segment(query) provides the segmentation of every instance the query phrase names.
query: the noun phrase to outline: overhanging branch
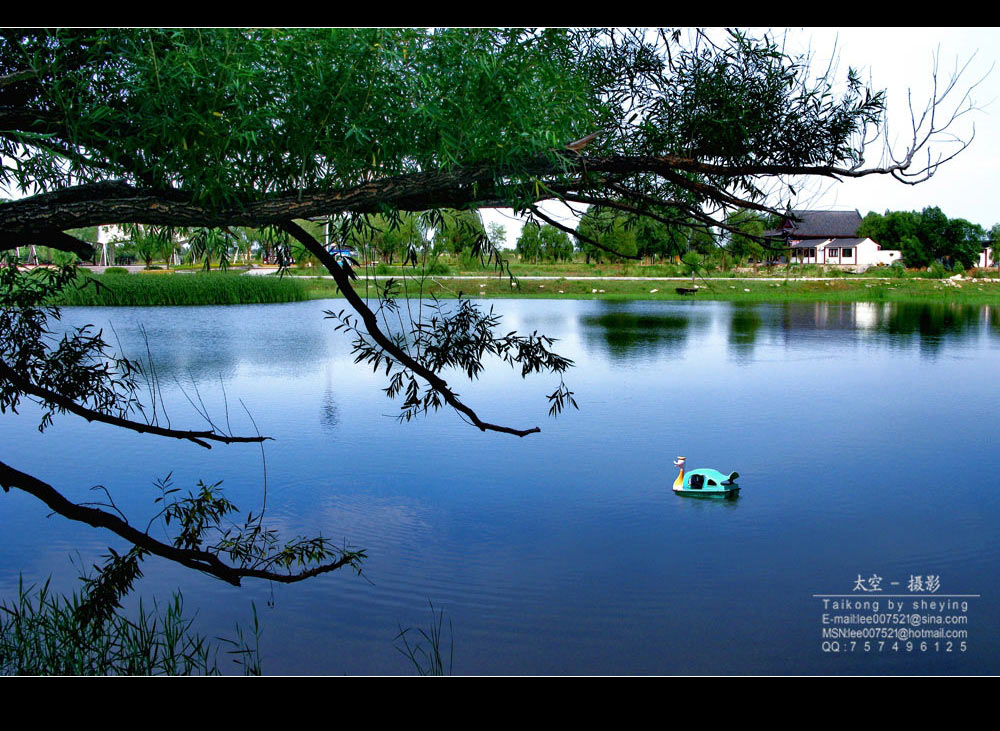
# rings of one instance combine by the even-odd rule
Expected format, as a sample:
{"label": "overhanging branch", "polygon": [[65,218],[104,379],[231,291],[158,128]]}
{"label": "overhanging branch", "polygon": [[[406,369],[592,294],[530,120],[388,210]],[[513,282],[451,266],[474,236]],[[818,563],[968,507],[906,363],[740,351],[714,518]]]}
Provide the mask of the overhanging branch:
{"label": "overhanging branch", "polygon": [[19,489],[39,499],[55,512],[71,520],[106,529],[151,553],[214,576],[235,586],[239,586],[243,578],[257,578],[283,583],[294,583],[318,575],[336,570],[346,565],[356,565],[357,554],[345,551],[337,560],[297,573],[285,574],[257,568],[231,566],[222,561],[217,554],[208,551],[176,547],[154,539],[149,534],[138,530],[119,517],[99,509],[73,503],[52,486],[0,461],[0,484],[6,492],[13,488]]}
{"label": "overhanging branch", "polygon": [[441,395],[448,404],[465,416],[482,431],[494,431],[522,437],[540,431],[539,427],[521,430],[482,421],[476,413],[456,396],[445,381],[432,371],[411,357],[382,332],[378,324],[377,317],[354,290],[350,283],[349,275],[327,250],[306,231],[292,221],[285,221],[280,227],[298,241],[327,268],[350,305],[361,317],[369,334],[382,349],[411,371],[425,380],[436,391]]}
{"label": "overhanging branch", "polygon": [[[751,209],[760,204],[734,195],[720,187],[727,181],[756,176],[805,175],[855,177],[897,171],[900,165],[856,171],[830,165],[818,166],[707,163],[674,155],[652,156],[619,156],[559,160],[535,159],[507,171],[486,166],[392,176],[349,187],[327,190],[287,191],[252,200],[238,200],[222,205],[202,205],[185,191],[139,188],[120,181],[83,185],[0,204],[0,231],[13,238],[113,222],[205,227],[277,225],[294,218],[304,218],[348,212],[376,214],[388,206],[413,212],[443,207],[458,208],[495,206],[504,202],[492,183],[499,180],[512,190],[519,184],[526,189],[539,177],[551,178],[551,185],[539,186],[534,202],[558,196],[551,191],[565,189],[565,176],[599,173],[656,175],[701,197]],[[701,175],[703,179],[686,178],[682,173]]]}
{"label": "overhanging branch", "polygon": [[22,376],[5,362],[0,359],[0,377],[10,382],[20,391],[65,411],[81,416],[89,421],[94,421],[124,428],[140,433],[147,433],[190,441],[203,447],[210,449],[208,442],[233,443],[259,443],[271,439],[263,436],[245,437],[225,435],[213,430],[203,431],[177,430],[125,419],[88,408],[54,391],[35,385]]}

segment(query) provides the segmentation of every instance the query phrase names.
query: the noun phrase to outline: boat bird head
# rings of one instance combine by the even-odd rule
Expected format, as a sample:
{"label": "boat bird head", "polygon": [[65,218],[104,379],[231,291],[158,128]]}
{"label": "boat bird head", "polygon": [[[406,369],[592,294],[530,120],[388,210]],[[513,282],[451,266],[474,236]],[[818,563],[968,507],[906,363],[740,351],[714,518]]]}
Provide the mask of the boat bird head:
{"label": "boat bird head", "polygon": [[683,468],[687,457],[682,456],[678,456],[673,463],[676,467]]}

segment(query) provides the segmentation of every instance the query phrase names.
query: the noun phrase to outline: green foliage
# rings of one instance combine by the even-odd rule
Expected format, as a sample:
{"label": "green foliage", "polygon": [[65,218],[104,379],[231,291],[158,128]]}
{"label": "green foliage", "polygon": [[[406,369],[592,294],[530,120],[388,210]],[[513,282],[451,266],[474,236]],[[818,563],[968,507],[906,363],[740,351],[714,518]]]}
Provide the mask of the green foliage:
{"label": "green foliage", "polygon": [[684,227],[676,225],[670,226],[659,220],[644,218],[638,221],[636,234],[638,250],[638,254],[643,257],[648,257],[651,262],[656,259],[663,260],[682,255],[687,249],[687,232]]}
{"label": "green foliage", "polygon": [[219,639],[217,644],[194,632],[194,619],[185,617],[182,595],[177,591],[162,610],[155,602],[151,610],[140,600],[136,612],[126,614],[112,609],[97,616],[87,610],[95,597],[86,590],[68,597],[53,595],[47,582],[37,589],[19,583],[17,598],[0,606],[0,675],[220,675],[219,654],[223,647],[245,674],[260,675],[259,641],[260,630],[255,607],[251,633],[253,643],[247,642],[242,629],[237,625],[237,640]]}
{"label": "green foliage", "polygon": [[548,224],[538,225],[530,222],[524,225],[516,245],[516,251],[523,261],[529,260],[536,263],[541,260],[555,262],[572,260],[574,249],[573,244],[568,234],[552,225]]}
{"label": "green foliage", "polygon": [[[563,31],[372,29],[289,30],[197,29],[98,29],[48,32],[6,31],[0,43],[0,75],[31,66],[46,80],[44,88],[31,90],[49,104],[71,99],[75,113],[65,121],[73,138],[97,142],[112,178],[133,174],[137,149],[152,163],[142,172],[156,188],[174,185],[196,192],[200,201],[217,204],[239,192],[281,190],[291,181],[302,188],[337,185],[361,179],[374,167],[387,176],[461,161],[501,163],[511,158],[547,154],[552,146],[580,135],[592,122],[586,72],[573,54],[578,50],[572,36]],[[50,186],[63,176],[54,159],[38,159],[29,171],[5,164],[5,172],[28,190],[28,178]],[[22,138],[44,148],[44,139],[23,133]]]}
{"label": "green foliage", "polygon": [[742,209],[727,216],[726,223],[735,230],[728,232],[727,250],[737,259],[738,264],[742,265],[743,261],[751,258],[758,261],[765,256],[765,250],[761,244],[760,239],[766,229],[767,220],[760,213]]}
{"label": "green foliage", "polygon": [[152,268],[152,261],[157,258],[168,262],[173,253],[176,245],[175,241],[180,232],[172,227],[154,226],[145,226],[133,224],[123,226],[124,244],[119,244],[116,248],[120,256],[142,259],[147,269]]}
{"label": "green foliage", "polygon": [[[577,240],[588,261],[593,260],[599,263],[604,260],[621,261],[624,256],[636,256],[638,251],[635,227],[628,225],[630,221],[629,217],[611,208],[590,208],[582,218],[577,228],[579,235]],[[589,242],[594,240],[600,247]]]}
{"label": "green foliage", "polygon": [[428,265],[425,272],[429,275],[435,275],[446,276],[454,274],[452,268],[446,263],[439,260],[435,260]]}
{"label": "green foliage", "polygon": [[541,254],[544,259],[551,261],[571,261],[574,250],[574,246],[567,233],[549,224],[544,224],[539,231]]}
{"label": "green foliage", "polygon": [[927,207],[921,212],[885,212],[884,216],[871,212],[865,217],[859,230],[859,236],[872,238],[884,248],[895,248],[901,251],[904,262],[910,267],[926,267],[937,259],[959,262],[966,268],[975,264],[987,235],[982,227],[962,219],[949,219],[938,207]]}
{"label": "green foliage", "polygon": [[929,278],[940,279],[947,277],[949,273],[945,266],[939,261],[933,261],[928,268],[926,276]]}
{"label": "green foliage", "polygon": [[477,211],[458,211],[448,210],[442,212],[434,231],[433,242],[435,251],[440,253],[461,254],[463,249],[478,250],[480,241],[486,238],[486,233],[480,216]]}
{"label": "green foliage", "polygon": [[199,481],[196,490],[179,499],[175,496],[180,490],[173,487],[170,474],[154,483],[161,495],[154,501],[164,506],[150,523],[161,518],[166,528],[174,524],[172,542],[175,548],[201,551],[216,557],[226,556],[235,566],[259,572],[284,571],[318,566],[329,560],[339,560],[361,572],[361,563],[366,556],[365,551],[337,547],[330,540],[320,537],[305,538],[299,537],[282,543],[274,529],[265,527],[262,514],[249,513],[243,523],[224,524],[230,516],[238,513],[238,508],[223,495],[220,482],[209,484]]}
{"label": "green foliage", "polygon": [[[95,333],[89,325],[76,329],[57,338],[49,328],[49,318],[59,319],[59,311],[51,305],[52,294],[75,282],[75,271],[71,266],[53,270],[41,268],[22,273],[13,261],[5,260],[0,265],[0,362],[26,377],[30,383],[90,408],[122,417],[130,413],[135,406],[137,368],[132,362],[112,354],[99,331]],[[7,375],[0,377],[0,413],[16,413],[22,398],[41,402],[19,383]],[[66,412],[65,403],[45,402],[39,430],[51,425],[53,414]],[[87,279],[77,291],[90,293],[97,288],[97,282]],[[122,281],[132,278],[117,278]]]}
{"label": "green foliage", "polygon": [[527,260],[537,263],[541,254],[541,249],[540,226],[530,222],[524,225],[517,241],[515,250],[523,262]]}
{"label": "green foliage", "polygon": [[104,275],[116,276],[123,275],[127,275],[130,273],[128,269],[124,267],[119,267],[111,266],[113,267],[108,267],[103,271]]}
{"label": "green foliage", "polygon": [[250,276],[234,274],[169,274],[142,276],[108,276],[106,271],[105,276],[92,277],[100,286],[76,286],[65,289],[57,299],[59,305],[130,306],[198,305],[260,304],[301,301],[307,299],[306,289],[302,282],[290,277],[264,276]]}

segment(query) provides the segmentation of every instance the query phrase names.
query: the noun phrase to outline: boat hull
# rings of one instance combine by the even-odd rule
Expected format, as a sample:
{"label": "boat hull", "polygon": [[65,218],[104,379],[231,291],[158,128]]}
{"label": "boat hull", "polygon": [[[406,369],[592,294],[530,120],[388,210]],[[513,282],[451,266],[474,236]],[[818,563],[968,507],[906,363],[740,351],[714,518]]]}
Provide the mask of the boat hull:
{"label": "boat hull", "polygon": [[674,492],[680,495],[695,497],[711,497],[724,498],[733,497],[738,494],[740,487],[736,481],[739,475],[736,471],[727,475],[711,468],[700,468],[681,474],[673,486]]}
{"label": "boat hull", "polygon": [[688,497],[724,499],[738,497],[740,486],[728,486],[726,487],[697,489],[681,488],[673,488],[675,494]]}

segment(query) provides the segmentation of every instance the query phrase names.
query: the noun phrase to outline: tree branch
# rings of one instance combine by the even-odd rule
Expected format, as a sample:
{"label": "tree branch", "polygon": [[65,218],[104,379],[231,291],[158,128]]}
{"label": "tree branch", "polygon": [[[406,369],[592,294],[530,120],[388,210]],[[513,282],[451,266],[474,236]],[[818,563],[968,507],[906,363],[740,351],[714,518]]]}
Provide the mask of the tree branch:
{"label": "tree branch", "polygon": [[906,167],[901,164],[855,171],[830,165],[818,166],[751,164],[732,165],[709,163],[673,155],[649,156],[619,155],[561,160],[533,159],[514,169],[500,170],[487,166],[440,171],[420,172],[383,178],[350,187],[329,190],[293,191],[271,194],[256,200],[238,200],[225,205],[202,206],[188,193],[180,190],[140,189],[119,180],[83,185],[0,204],[0,227],[9,237],[104,224],[108,222],[207,227],[276,225],[294,218],[305,218],[349,212],[376,213],[388,206],[412,212],[438,208],[462,208],[498,205],[502,201],[489,183],[502,179],[509,188],[519,181],[526,187],[540,176],[552,176],[552,186],[539,185],[533,202],[557,197],[553,188],[565,188],[564,176],[595,172],[656,175],[703,198],[720,201],[738,207],[756,208],[759,204],[724,191],[717,183],[688,179],[681,172],[735,180],[753,176],[803,175],[863,177],[867,175],[892,173]]}
{"label": "tree branch", "polygon": [[376,315],[372,312],[350,284],[350,278],[343,268],[326,249],[307,232],[294,222],[286,221],[279,226],[305,246],[307,250],[321,262],[332,275],[340,290],[351,306],[361,317],[369,334],[384,351],[390,354],[401,364],[422,378],[455,409],[469,418],[472,423],[482,431],[494,431],[522,437],[540,431],[539,427],[522,430],[502,426],[482,421],[472,409],[460,401],[445,381],[432,371],[411,357],[383,333],[379,327]]}
{"label": "tree branch", "polygon": [[5,362],[0,359],[0,377],[10,382],[20,391],[39,399],[60,409],[81,416],[89,421],[95,421],[125,428],[140,433],[148,433],[190,441],[203,447],[210,449],[209,441],[225,443],[257,443],[270,440],[270,437],[257,436],[251,437],[240,437],[221,434],[213,430],[203,431],[178,430],[134,421],[103,413],[86,407],[58,393],[31,383]]}
{"label": "tree branch", "polygon": [[537,206],[531,206],[531,210],[533,214],[547,223],[561,230],[578,239],[607,252],[615,256],[635,260],[642,258],[638,255],[631,255],[622,253],[602,244],[596,240],[564,225],[556,220],[542,213]]}
{"label": "tree branch", "polygon": [[64,497],[57,489],[0,461],[0,484],[6,493],[11,488],[19,489],[39,499],[55,512],[71,520],[106,529],[137,546],[146,549],[151,553],[214,576],[235,586],[239,586],[243,578],[258,578],[283,583],[294,583],[356,563],[357,555],[346,551],[336,560],[296,574],[283,574],[263,569],[234,567],[225,563],[214,553],[202,550],[176,547],[157,540],[131,526],[120,517],[96,508],[75,504]]}
{"label": "tree branch", "polygon": [[59,230],[15,235],[0,231],[0,251],[11,250],[20,247],[35,245],[40,245],[66,252],[75,254],[81,259],[90,259],[94,253],[92,245]]}

